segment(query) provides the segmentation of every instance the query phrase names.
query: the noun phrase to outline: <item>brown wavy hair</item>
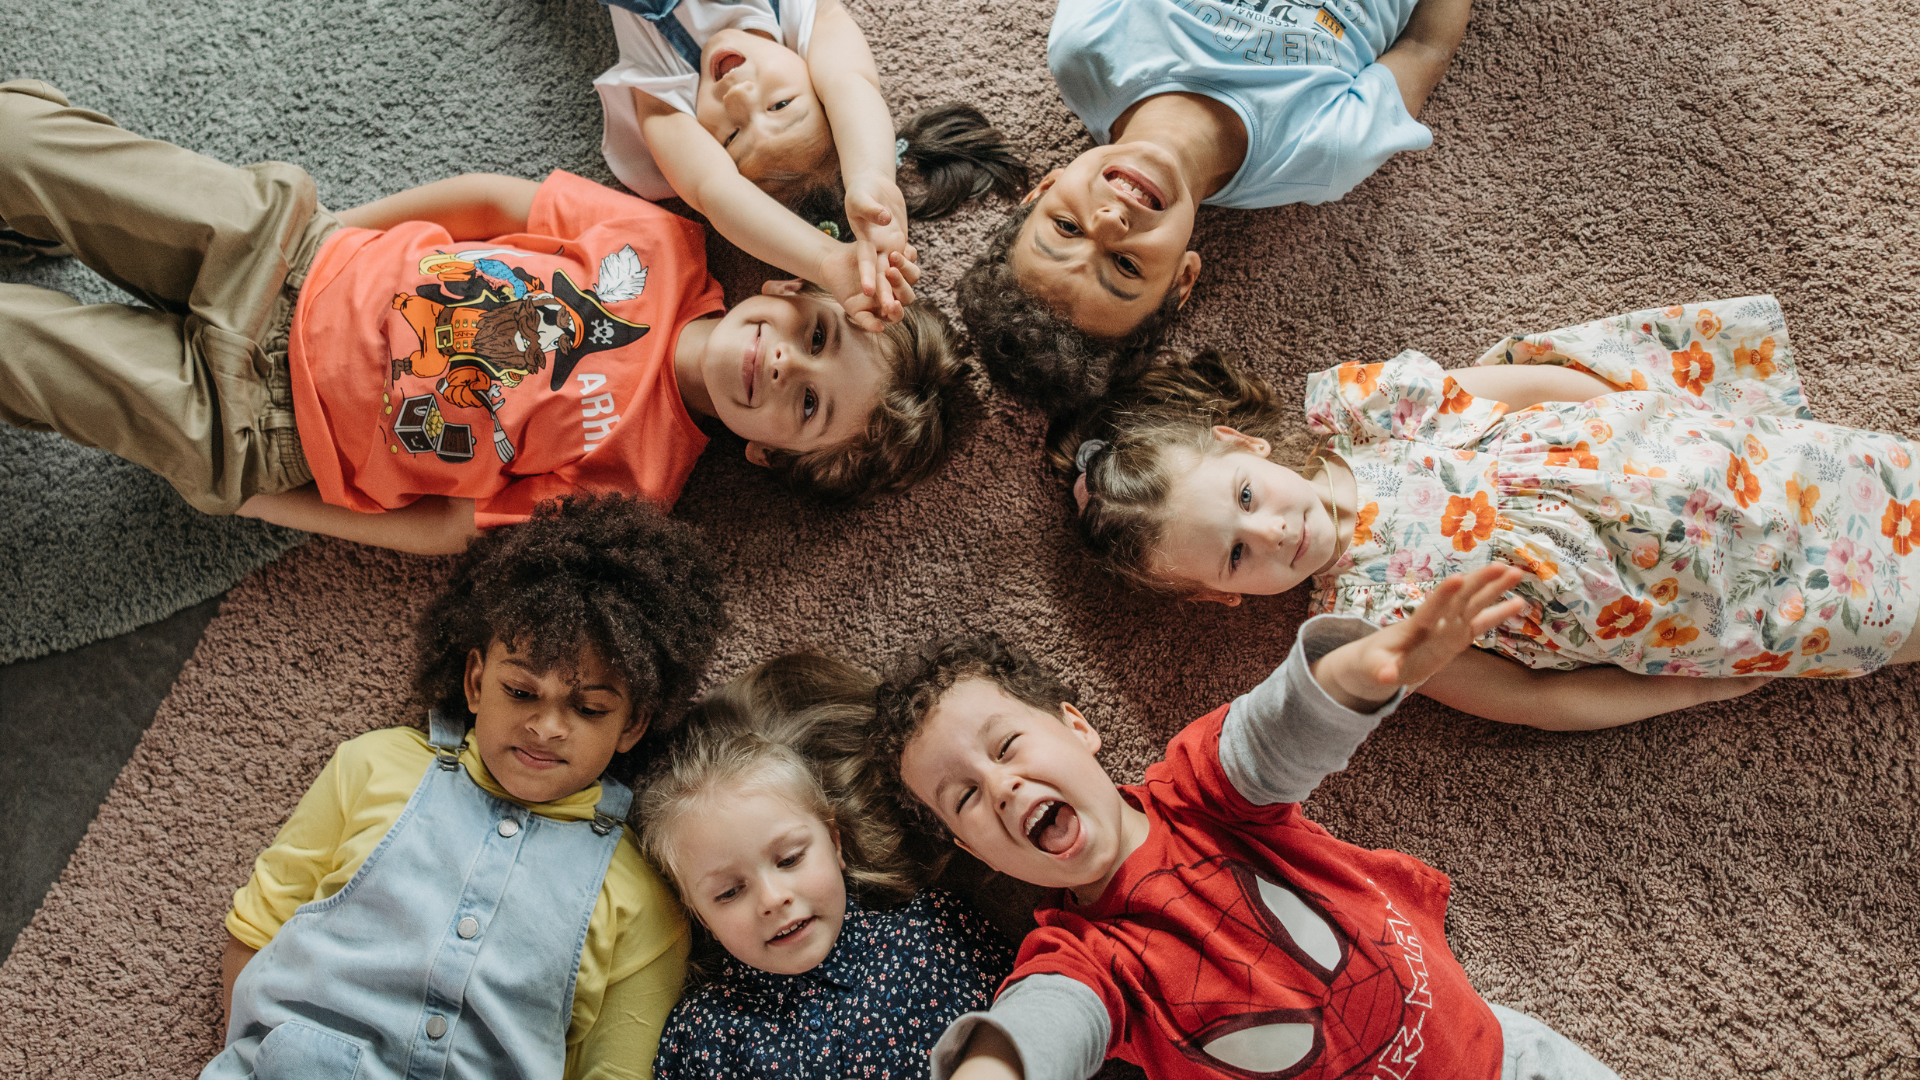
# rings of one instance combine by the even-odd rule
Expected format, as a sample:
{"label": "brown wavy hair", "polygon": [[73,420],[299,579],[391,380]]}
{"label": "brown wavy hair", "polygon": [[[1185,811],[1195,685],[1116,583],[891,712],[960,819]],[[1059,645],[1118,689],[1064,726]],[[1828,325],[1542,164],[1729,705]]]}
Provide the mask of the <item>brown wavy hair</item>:
{"label": "brown wavy hair", "polygon": [[[899,158],[901,184],[910,220],[932,220],[947,216],[969,201],[993,193],[1015,199],[1026,187],[1031,169],[997,128],[975,106],[952,103],[915,112],[899,125],[896,135],[907,143]],[[807,170],[762,177],[754,181],[809,224],[832,224],[842,239],[852,239],[845,211],[845,191],[838,154],[830,141],[825,154]]]}
{"label": "brown wavy hair", "polygon": [[1076,527],[1084,546],[1101,564],[1130,584],[1159,594],[1186,595],[1194,591],[1193,583],[1167,580],[1150,568],[1168,520],[1167,504],[1183,454],[1202,458],[1227,451],[1210,431],[1221,424],[1271,443],[1273,461],[1298,471],[1307,465],[1317,439],[1280,405],[1272,385],[1247,371],[1231,355],[1208,349],[1195,355],[1167,357],[1115,389],[1110,396],[1049,433],[1048,462],[1064,478],[1077,479],[1079,447],[1094,439],[1105,443],[1087,461],[1085,508],[1072,496]]}
{"label": "brown wavy hair", "polygon": [[[882,331],[882,351],[892,373],[861,435],[835,445],[804,453],[768,449],[767,463],[777,477],[799,492],[831,502],[854,503],[907,490],[935,474],[947,459],[957,419],[970,397],[966,382],[968,369],[949,322],[929,301],[917,300],[905,307],[905,316]],[[831,294],[809,283],[804,291],[832,301]]]}
{"label": "brown wavy hair", "polygon": [[1018,206],[988,240],[987,247],[963,275],[956,291],[962,317],[977,352],[990,378],[1023,400],[1056,417],[1083,409],[1108,393],[1111,386],[1143,369],[1161,351],[1183,302],[1179,290],[1170,288],[1163,302],[1126,336],[1115,340],[1098,339],[1082,331],[1048,305],[1025,290],[1008,256],[1034,204]]}

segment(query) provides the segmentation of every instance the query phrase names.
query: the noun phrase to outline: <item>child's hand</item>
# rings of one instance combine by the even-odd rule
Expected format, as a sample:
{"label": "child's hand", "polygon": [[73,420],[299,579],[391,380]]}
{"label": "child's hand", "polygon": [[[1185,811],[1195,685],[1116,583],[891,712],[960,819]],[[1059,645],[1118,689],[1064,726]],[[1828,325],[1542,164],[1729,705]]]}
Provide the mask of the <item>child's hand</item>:
{"label": "child's hand", "polygon": [[1366,712],[1392,697],[1401,686],[1417,685],[1437,673],[1486,632],[1521,611],[1526,603],[1521,598],[1499,599],[1523,576],[1515,567],[1491,566],[1443,580],[1410,617],[1332,651],[1314,665],[1313,676],[1328,693],[1348,708]]}
{"label": "child's hand", "polygon": [[920,276],[919,267],[908,258],[897,255],[888,257],[884,274],[880,279],[884,286],[871,294],[862,288],[857,244],[833,244],[833,250],[821,264],[819,284],[830,291],[848,313],[850,320],[862,329],[873,332],[882,331],[887,322],[896,322],[904,316],[904,305],[914,301],[912,285]]}
{"label": "child's hand", "polygon": [[908,219],[903,196],[895,182],[889,177],[874,175],[854,179],[847,187],[845,210],[852,229],[859,262],[862,289],[867,295],[878,297],[887,287],[882,271],[891,262],[891,256],[899,255],[908,263],[915,261],[915,254],[908,240]]}

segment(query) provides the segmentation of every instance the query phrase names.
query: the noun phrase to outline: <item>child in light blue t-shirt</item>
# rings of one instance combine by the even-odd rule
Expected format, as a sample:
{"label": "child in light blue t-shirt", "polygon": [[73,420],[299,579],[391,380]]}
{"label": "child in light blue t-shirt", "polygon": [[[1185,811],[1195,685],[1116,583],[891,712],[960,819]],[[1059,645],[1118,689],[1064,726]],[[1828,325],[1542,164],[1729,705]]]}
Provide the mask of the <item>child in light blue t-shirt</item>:
{"label": "child in light blue t-shirt", "polygon": [[993,239],[959,286],[962,313],[994,378],[1059,413],[1101,396],[1114,372],[1155,352],[1200,272],[1200,255],[1187,249],[1198,204],[1253,208],[1339,199],[1398,151],[1429,147],[1432,134],[1416,117],[1450,62],[1468,21],[1468,0],[1060,0],[1049,35],[1048,62],[1064,100],[1101,144],[1044,177]]}

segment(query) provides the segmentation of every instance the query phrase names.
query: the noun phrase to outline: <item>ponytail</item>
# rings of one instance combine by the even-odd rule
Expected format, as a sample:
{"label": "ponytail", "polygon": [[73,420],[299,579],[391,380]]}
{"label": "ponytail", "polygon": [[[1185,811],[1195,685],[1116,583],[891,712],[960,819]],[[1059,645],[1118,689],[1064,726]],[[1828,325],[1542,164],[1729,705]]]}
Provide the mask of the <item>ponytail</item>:
{"label": "ponytail", "polygon": [[953,212],[966,202],[993,192],[1010,199],[1018,198],[1028,184],[1029,167],[975,106],[956,103],[923,110],[908,117],[896,132],[902,144],[899,164],[912,167],[922,183],[908,197],[909,217],[916,220],[937,219]]}

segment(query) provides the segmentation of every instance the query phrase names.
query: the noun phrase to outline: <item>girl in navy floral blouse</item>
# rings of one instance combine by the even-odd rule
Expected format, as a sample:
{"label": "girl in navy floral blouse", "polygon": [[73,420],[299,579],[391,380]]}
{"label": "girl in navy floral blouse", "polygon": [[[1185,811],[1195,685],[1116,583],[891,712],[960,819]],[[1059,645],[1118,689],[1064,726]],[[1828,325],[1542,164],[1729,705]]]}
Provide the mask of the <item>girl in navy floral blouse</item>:
{"label": "girl in navy floral blouse", "polygon": [[694,970],[702,975],[667,1018],[653,1072],[657,1078],[925,1078],[932,1046],[953,1018],[990,1005],[995,988],[1010,970],[1014,951],[982,918],[948,893],[912,890],[917,871],[894,809],[858,768],[856,750],[871,709],[872,678],[839,661],[796,655],[770,661],[709,696],[691,717],[641,794],[639,841],[646,854],[664,871],[715,947]]}

